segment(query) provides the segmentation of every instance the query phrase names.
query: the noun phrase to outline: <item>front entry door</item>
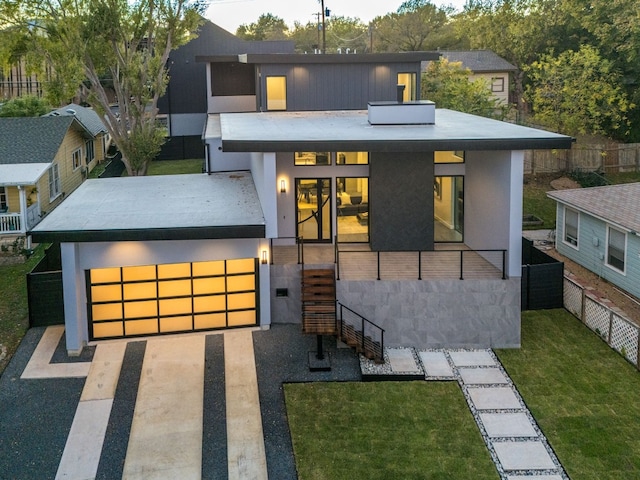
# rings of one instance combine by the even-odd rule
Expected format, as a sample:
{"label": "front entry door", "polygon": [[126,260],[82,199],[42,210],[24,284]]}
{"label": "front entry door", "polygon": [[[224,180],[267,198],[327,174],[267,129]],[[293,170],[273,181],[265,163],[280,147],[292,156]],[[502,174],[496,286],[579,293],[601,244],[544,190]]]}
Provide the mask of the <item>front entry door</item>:
{"label": "front entry door", "polygon": [[331,201],[331,179],[327,178],[320,178],[318,179],[296,179],[296,185],[297,201],[296,199],[297,236],[302,237],[305,242],[331,242],[332,234]]}

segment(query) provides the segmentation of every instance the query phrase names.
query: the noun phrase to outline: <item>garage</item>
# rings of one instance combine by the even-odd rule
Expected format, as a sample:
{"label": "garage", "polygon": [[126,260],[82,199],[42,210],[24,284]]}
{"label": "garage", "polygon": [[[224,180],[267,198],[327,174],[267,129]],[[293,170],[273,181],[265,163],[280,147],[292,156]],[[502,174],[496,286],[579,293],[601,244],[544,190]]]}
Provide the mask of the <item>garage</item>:
{"label": "garage", "polygon": [[257,268],[257,259],[243,259],[92,269],[87,272],[87,283],[88,315],[90,328],[89,335],[91,340],[194,331],[258,325],[257,304],[258,277]]}

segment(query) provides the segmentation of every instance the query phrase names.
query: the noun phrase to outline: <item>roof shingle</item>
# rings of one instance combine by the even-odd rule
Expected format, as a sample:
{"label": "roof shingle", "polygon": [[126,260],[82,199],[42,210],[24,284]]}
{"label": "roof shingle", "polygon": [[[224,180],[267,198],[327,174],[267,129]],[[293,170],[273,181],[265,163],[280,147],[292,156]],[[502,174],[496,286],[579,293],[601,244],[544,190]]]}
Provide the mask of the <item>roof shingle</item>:
{"label": "roof shingle", "polygon": [[75,120],[73,116],[66,116],[62,117],[16,117],[0,118],[0,164],[48,163],[52,162],[60,147],[67,132]]}

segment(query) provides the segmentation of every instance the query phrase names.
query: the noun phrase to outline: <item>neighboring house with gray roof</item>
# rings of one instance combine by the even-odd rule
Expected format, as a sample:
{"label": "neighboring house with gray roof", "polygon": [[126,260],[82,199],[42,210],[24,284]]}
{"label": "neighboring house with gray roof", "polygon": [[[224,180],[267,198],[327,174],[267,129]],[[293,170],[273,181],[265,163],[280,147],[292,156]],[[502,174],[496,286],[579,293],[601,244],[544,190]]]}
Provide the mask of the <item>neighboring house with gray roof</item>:
{"label": "neighboring house with gray roof", "polygon": [[86,144],[95,138],[90,131],[73,116],[47,116],[43,117],[18,117],[0,118],[0,235],[24,235],[26,231],[38,223],[43,216],[61,202],[64,197],[79,186],[86,176]]}
{"label": "neighboring house with gray roof", "polygon": [[490,50],[468,50],[466,51],[439,51],[442,58],[446,59],[451,63],[461,63],[463,68],[469,69],[472,73],[468,76],[470,80],[484,79],[490,87],[494,97],[505,104],[509,102],[509,97],[510,75],[517,71],[516,67]]}
{"label": "neighboring house with gray roof", "polygon": [[108,148],[111,143],[110,135],[108,133],[102,118],[91,108],[84,107],[77,104],[73,103],[50,112],[47,116],[73,116],[91,133],[92,138],[87,140],[84,151],[85,157],[85,165],[90,172],[96,165],[104,160]]}
{"label": "neighboring house with gray roof", "polygon": [[576,262],[610,282],[640,299],[640,183],[626,184],[547,192],[548,196],[557,202],[557,222],[556,247],[559,253]]}

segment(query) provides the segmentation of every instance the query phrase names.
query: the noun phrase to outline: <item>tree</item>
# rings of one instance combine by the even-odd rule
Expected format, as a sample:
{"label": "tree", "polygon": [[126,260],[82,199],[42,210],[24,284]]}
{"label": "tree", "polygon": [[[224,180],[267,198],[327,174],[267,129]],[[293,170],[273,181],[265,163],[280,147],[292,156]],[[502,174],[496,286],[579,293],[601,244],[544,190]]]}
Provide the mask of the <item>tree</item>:
{"label": "tree", "polygon": [[449,8],[440,8],[428,2],[418,0],[410,2],[406,2],[402,4],[397,13],[392,13],[373,19],[373,47],[375,51],[382,52],[414,51],[433,50],[440,48],[454,48],[463,47],[456,35],[453,26],[449,21],[449,16],[453,11]]}
{"label": "tree", "polygon": [[288,27],[282,18],[275,16],[270,13],[260,15],[256,22],[249,24],[243,24],[238,27],[236,31],[236,36],[242,39],[252,41],[277,40],[282,40],[287,39]]}
{"label": "tree", "polygon": [[9,100],[0,106],[0,117],[35,117],[43,115],[49,112],[51,109],[50,105],[43,99],[31,95],[14,98]]}
{"label": "tree", "polygon": [[[46,65],[54,70],[55,78],[46,85],[47,94],[61,103],[76,95],[80,87],[87,101],[104,118],[107,130],[123,155],[123,161],[129,175],[145,175],[149,163],[159,152],[165,136],[156,121],[158,99],[164,94],[168,80],[167,61],[170,51],[184,44],[193,38],[202,19],[200,15],[205,6],[198,0],[73,0],[0,0],[0,24],[12,25],[16,33],[29,42],[29,62],[35,69]],[[112,109],[108,91],[111,86],[117,102],[117,110]]]}
{"label": "tree", "polygon": [[438,61],[430,62],[422,77],[421,88],[421,98],[433,101],[438,108],[446,108],[487,117],[503,119],[506,115],[509,106],[501,105],[499,101],[492,96],[490,87],[484,79],[469,80],[470,70],[462,68],[461,62],[449,62],[446,58]]}
{"label": "tree", "polygon": [[603,134],[624,138],[629,132],[628,112],[635,107],[628,99],[621,86],[621,77],[612,67],[612,63],[601,57],[596,49],[590,46],[583,46],[577,51],[566,51],[557,56],[543,55],[540,60],[533,63],[527,70],[532,83],[527,90],[527,98],[532,102],[534,119],[552,128],[556,131],[572,135],[579,134]]}
{"label": "tree", "polygon": [[[333,16],[325,21],[326,30],[325,35],[327,53],[336,53],[339,48],[341,52],[346,53],[348,49],[351,52],[364,53],[368,48],[369,37],[368,32],[368,27],[362,23],[360,19],[340,16]],[[294,22],[294,27],[290,32],[288,38],[294,42],[296,51],[300,53],[313,52],[317,49],[321,49],[322,44],[321,31],[321,27],[317,21],[312,22],[308,22],[304,25],[298,22]]]}

